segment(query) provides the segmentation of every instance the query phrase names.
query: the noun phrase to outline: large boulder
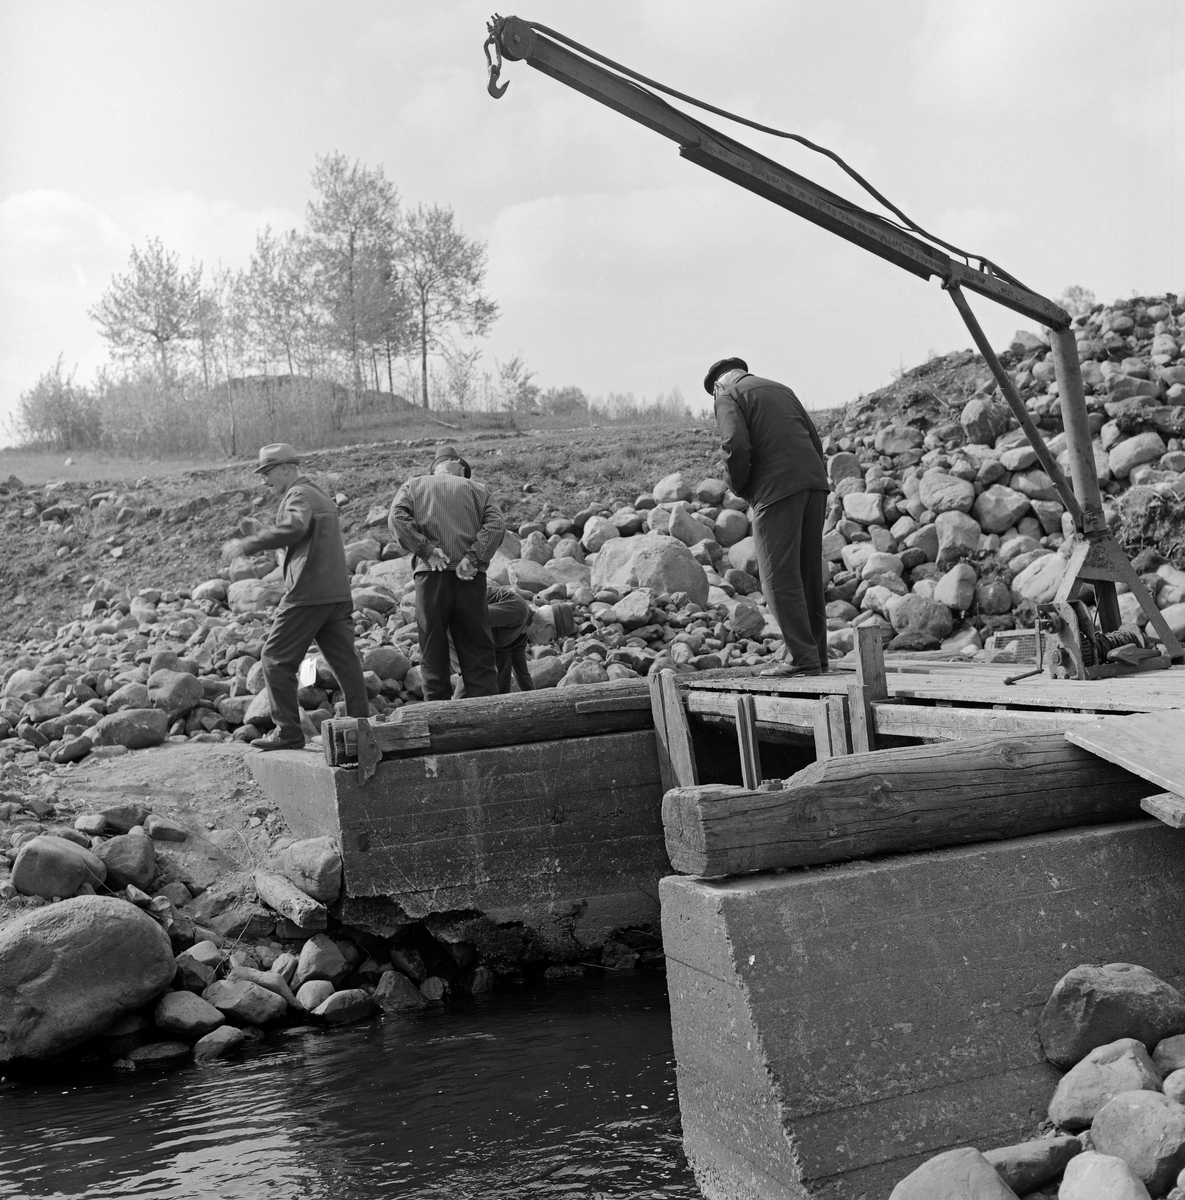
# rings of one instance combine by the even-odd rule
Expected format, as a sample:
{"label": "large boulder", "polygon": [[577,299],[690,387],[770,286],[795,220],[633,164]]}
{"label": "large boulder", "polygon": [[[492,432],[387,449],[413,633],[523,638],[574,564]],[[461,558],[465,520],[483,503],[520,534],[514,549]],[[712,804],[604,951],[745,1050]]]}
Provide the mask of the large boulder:
{"label": "large boulder", "polygon": [[165,712],[171,722],[188,713],[204,699],[204,690],[200,681],[192,674],[178,670],[158,670],[148,678],[148,686],[152,706]]}
{"label": "large boulder", "polygon": [[703,569],[686,546],[672,538],[655,535],[641,535],[626,539],[615,539],[606,543],[598,553],[592,573],[593,589],[614,588],[620,591],[635,587],[649,587],[657,593],[686,592],[692,601],[703,606],[707,603],[708,585]]}
{"label": "large boulder", "polygon": [[158,1002],[154,1015],[155,1025],[162,1031],[199,1039],[225,1023],[225,1018],[222,1012],[190,990],[166,992]]}
{"label": "large boulder", "polygon": [[362,660],[363,669],[374,672],[380,679],[401,682],[405,677],[412,664],[407,656],[395,646],[381,645],[368,650]]}
{"label": "large boulder", "polygon": [[675,472],[661,479],[653,488],[653,499],[659,504],[691,500],[693,496],[692,489],[685,481],[681,472]]}
{"label": "large boulder", "polygon": [[1157,461],[1165,453],[1167,448],[1161,436],[1156,431],[1146,431],[1120,442],[1111,448],[1109,455],[1109,466],[1116,479],[1127,479],[1133,468],[1143,463]]}
{"label": "large boulder", "polygon": [[328,912],[324,905],[315,900],[284,876],[269,871],[257,870],[254,874],[254,880],[259,899],[274,911],[287,918],[302,929],[310,931],[326,929],[328,921]]}
{"label": "large boulder", "polygon": [[1058,1177],[1071,1159],[1082,1151],[1082,1144],[1077,1137],[1059,1136],[1042,1138],[984,1152],[984,1156],[1004,1182],[1019,1196],[1025,1196],[1043,1187]]}
{"label": "large boulder", "polygon": [[925,435],[922,430],[912,426],[893,423],[881,427],[875,435],[874,446],[877,452],[882,455],[895,456],[923,446]]}
{"label": "large boulder", "polygon": [[976,498],[975,490],[973,484],[959,477],[936,471],[929,471],[921,478],[919,492],[920,499],[927,509],[936,514],[951,512],[966,513],[970,511]]}
{"label": "large boulder", "polygon": [[134,886],[142,890],[148,890],[156,871],[156,856],[155,843],[146,833],[138,832],[111,837],[97,846],[96,853],[106,867],[108,887],[117,888]]}
{"label": "large boulder", "polygon": [[284,998],[254,982],[243,980],[218,980],[205,989],[201,997],[221,1012],[241,1023],[256,1025],[261,1025],[280,1018],[286,1014],[288,1006]]}
{"label": "large boulder", "polygon": [[912,593],[904,596],[894,596],[887,604],[887,614],[896,633],[916,633],[940,641],[949,636],[953,626],[953,619],[950,611],[945,605]]}
{"label": "large boulder", "polygon": [[157,709],[125,709],[102,717],[87,733],[99,745],[121,745],[133,750],[145,748],[162,744],[168,736],[169,719],[164,711]]}
{"label": "large boulder", "polygon": [[403,556],[371,564],[361,579],[362,586],[371,587],[377,586],[386,588],[396,595],[402,595],[414,582],[414,569],[412,556]]}
{"label": "large boulder", "polygon": [[1133,964],[1115,963],[1099,966],[1086,964],[1073,968],[1057,982],[1039,1018],[1038,1032],[1046,1058],[1063,1069],[1075,1065],[1093,1049],[1126,1038],[1136,1038],[1150,1051],[1165,1038],[1185,1032],[1185,996],[1147,969]]}
{"label": "large boulder", "polygon": [[1058,1126],[1073,1132],[1090,1125],[1096,1113],[1113,1097],[1122,1093],[1142,1090],[1160,1092],[1161,1080],[1142,1043],[1135,1038],[1121,1038],[1110,1044],[1093,1049],[1060,1079],[1048,1109],[1049,1118]]}
{"label": "large boulder", "polygon": [[698,543],[710,532],[705,525],[695,519],[686,509],[678,508],[672,511],[668,527],[668,533],[682,542],[689,547]]}
{"label": "large boulder", "polygon": [[996,483],[987,488],[976,498],[971,510],[984,532],[1001,534],[1013,526],[1030,511],[1030,501],[1028,497],[1015,489]]}
{"label": "large boulder", "polygon": [[977,578],[974,568],[968,563],[958,563],[942,576],[936,583],[933,598],[935,602],[945,605],[955,612],[965,612],[970,608],[975,598]]}
{"label": "large boulder", "polygon": [[1143,1183],[1128,1164],[1120,1158],[1091,1151],[1087,1151],[1072,1159],[1067,1167],[1057,1194],[1058,1200],[1149,1200],[1149,1194]]}
{"label": "large boulder", "polygon": [[1026,599],[1040,605],[1052,601],[1063,578],[1068,560],[1060,555],[1052,552],[1040,556],[1022,569],[1015,577],[1012,584],[1013,597],[1016,604]]}
{"label": "large boulder", "polygon": [[530,559],[520,559],[509,562],[507,570],[511,586],[535,594],[553,585],[555,581],[548,568]]}
{"label": "large boulder", "polygon": [[227,590],[227,602],[232,611],[240,613],[261,612],[278,604],[284,594],[283,583],[267,582],[257,579],[242,579],[231,583]]}
{"label": "large boulder", "polygon": [[326,934],[318,934],[306,941],[302,949],[292,983],[297,988],[311,980],[327,980],[336,985],[344,979],[350,968],[341,952],[331,939]]}
{"label": "large boulder", "polygon": [[554,558],[547,563],[545,569],[554,583],[563,584],[571,588],[589,586],[591,582],[591,568],[571,557]]}
{"label": "large boulder", "polygon": [[86,1040],[162,993],[175,975],[176,965],[168,937],[153,919],[133,905],[115,897],[80,896],[24,913],[0,930],[0,1061],[51,1056]]}
{"label": "large boulder", "polygon": [[1171,1188],[1179,1173],[1185,1169],[1185,1106],[1155,1091],[1135,1091],[1116,1095],[1096,1113],[1091,1125],[1091,1137],[1097,1152],[1123,1159],[1142,1181],[1152,1196],[1162,1196]]}
{"label": "large boulder", "polygon": [[889,1200],[1016,1200],[1016,1194],[1001,1179],[990,1163],[978,1150],[971,1148],[959,1148],[939,1154],[928,1160],[899,1182],[890,1193]]}
{"label": "large boulder", "polygon": [[152,699],[148,686],[142,683],[128,683],[116,689],[105,701],[106,709],[108,714],[127,709],[148,708],[152,706]]}
{"label": "large boulder", "polygon": [[955,511],[939,513],[933,524],[937,534],[938,547],[935,561],[941,566],[948,567],[963,558],[973,555],[978,552],[981,530],[977,521],[966,513]]}
{"label": "large boulder", "polygon": [[73,897],[86,885],[96,888],[105,883],[107,871],[101,859],[90,851],[64,838],[53,836],[35,836],[21,845],[13,865],[11,881],[19,894],[49,899]]}
{"label": "large boulder", "polygon": [[966,403],[960,415],[960,422],[968,442],[990,445],[1008,429],[1010,413],[1003,405],[977,396]]}
{"label": "large boulder", "polygon": [[324,904],[333,903],[339,898],[342,884],[342,860],[334,838],[326,836],[293,842],[280,853],[278,863],[280,872],[307,895]]}
{"label": "large boulder", "polygon": [[31,699],[41,695],[51,682],[48,676],[41,672],[32,669],[22,668],[12,672],[5,684],[2,692],[3,696],[23,700]]}
{"label": "large boulder", "polygon": [[598,552],[606,543],[621,538],[621,531],[608,519],[599,515],[594,515],[589,517],[584,526],[581,536],[581,544],[588,553]]}
{"label": "large boulder", "polygon": [[845,517],[862,525],[884,525],[883,496],[879,493],[851,492],[843,496],[842,502]]}
{"label": "large boulder", "polygon": [[737,570],[742,571],[755,578],[760,574],[755,542],[751,535],[743,538],[730,547],[726,556],[729,566]]}
{"label": "large boulder", "polygon": [[723,509],[716,518],[714,529],[714,536],[719,545],[726,548],[731,547],[749,534],[749,520],[745,513],[731,509]]}

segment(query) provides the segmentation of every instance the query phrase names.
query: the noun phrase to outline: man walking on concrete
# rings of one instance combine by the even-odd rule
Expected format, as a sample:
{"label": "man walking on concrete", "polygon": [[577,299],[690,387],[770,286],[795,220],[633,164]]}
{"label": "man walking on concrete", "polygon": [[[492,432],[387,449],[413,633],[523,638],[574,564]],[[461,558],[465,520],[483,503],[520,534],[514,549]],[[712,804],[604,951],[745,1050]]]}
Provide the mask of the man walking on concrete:
{"label": "man walking on concrete", "polygon": [[388,527],[402,548],[415,556],[416,609],[425,700],[450,699],[449,634],[455,647],[466,697],[496,695],[499,687],[487,604],[486,569],[506,530],[503,517],[485,485],[471,479],[470,467],[452,446],[438,447],[430,475],[410,478],[397,493],[389,512]]}
{"label": "man walking on concrete", "polygon": [[714,397],[715,413],[732,490],[749,502],[753,513],[753,533],[763,593],[782,633],[787,659],[763,671],[762,675],[819,675],[828,669],[825,587],[822,562],[822,536],[829,488],[822,445],[813,423],[790,387],[750,374],[746,362],[736,357],[714,362],[703,381],[706,391]]}
{"label": "man walking on concrete", "polygon": [[362,669],[355,651],[350,583],[336,505],[332,499],[300,472],[298,455],[291,445],[281,443],[261,447],[256,473],[262,475],[269,493],[280,498],[274,525],[244,538],[226,542],[222,552],[227,559],[277,548],[286,591],[262,651],[263,672],[276,729],[250,744],[261,751],[302,748],[305,743],[298,701],[297,670],[310,644],[315,640],[344,693],[347,716],[366,717],[371,714]]}

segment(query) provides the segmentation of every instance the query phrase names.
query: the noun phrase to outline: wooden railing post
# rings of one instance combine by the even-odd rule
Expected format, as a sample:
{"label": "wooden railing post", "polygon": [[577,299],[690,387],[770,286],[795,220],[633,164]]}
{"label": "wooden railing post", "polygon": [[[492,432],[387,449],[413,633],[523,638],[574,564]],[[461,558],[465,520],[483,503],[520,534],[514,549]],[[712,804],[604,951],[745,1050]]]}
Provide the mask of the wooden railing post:
{"label": "wooden railing post", "polygon": [[856,627],[857,682],[848,686],[852,751],[858,753],[876,749],[873,718],[873,704],[888,699],[888,692],[884,666],[881,628],[873,623]]}

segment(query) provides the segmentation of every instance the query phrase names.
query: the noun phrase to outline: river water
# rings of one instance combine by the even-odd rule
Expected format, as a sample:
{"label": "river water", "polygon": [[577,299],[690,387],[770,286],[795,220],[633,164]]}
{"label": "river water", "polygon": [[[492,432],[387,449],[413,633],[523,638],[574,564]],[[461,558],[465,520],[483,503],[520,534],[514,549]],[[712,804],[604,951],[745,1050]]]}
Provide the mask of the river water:
{"label": "river water", "polygon": [[190,1065],[124,1074],[108,1068],[70,1077],[0,1084],[0,1193],[2,1197],[231,1198],[289,1200],[369,1200],[372,1196],[444,1200],[581,1197],[621,1200],[699,1197],[682,1153],[666,990],[662,975],[639,972],[550,985],[510,984],[467,1007],[396,1016],[334,1031],[271,1037],[238,1060],[201,1067]]}

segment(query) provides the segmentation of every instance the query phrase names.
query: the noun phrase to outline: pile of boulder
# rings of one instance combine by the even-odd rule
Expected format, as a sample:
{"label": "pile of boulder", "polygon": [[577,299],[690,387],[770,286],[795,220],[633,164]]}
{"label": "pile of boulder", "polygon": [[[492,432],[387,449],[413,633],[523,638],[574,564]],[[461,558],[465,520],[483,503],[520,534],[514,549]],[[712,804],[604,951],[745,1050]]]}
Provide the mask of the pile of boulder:
{"label": "pile of boulder", "polygon": [[123,804],[80,815],[70,825],[54,821],[63,814],[44,812],[38,822],[20,821],[7,840],[11,876],[1,885],[7,898],[19,893],[18,914],[0,928],[0,1064],[113,1062],[121,1067],[224,1057],[272,1029],[287,1032],[359,1021],[378,1013],[411,1011],[491,989],[496,977],[469,942],[436,940],[420,923],[407,922],[388,936],[338,923],[330,912],[342,889],[341,856],[331,838],[281,841],[270,861],[243,878],[223,877],[207,888],[182,880],[163,847],[190,837],[181,826],[140,806]]}
{"label": "pile of boulder", "polygon": [[1044,1056],[1064,1072],[1049,1103],[1046,1137],[982,1153],[973,1148],[954,1149],[930,1159],[895,1186],[890,1200],[1137,1200],[1185,1200],[1185,996],[1147,969],[1131,964],[1080,965],[1059,979],[1040,1016],[1038,1032]]}
{"label": "pile of boulder", "polygon": [[[836,658],[852,650],[857,625],[875,625],[891,650],[947,650],[982,658],[990,635],[1033,626],[1037,606],[1051,599],[1064,573],[1072,523],[981,358],[965,352],[931,360],[886,389],[853,403],[823,432],[832,489],[824,539],[830,648]],[[763,599],[747,504],[720,480],[673,473],[633,500],[614,496],[571,513],[551,506],[507,534],[490,567],[489,580],[517,588],[533,604],[531,670],[537,687],[590,683],[670,669],[681,672],[768,662],[782,647],[780,632]],[[232,562],[223,575],[174,590],[124,588],[92,577],[78,619],[0,662],[0,761],[40,770],[181,738],[251,740],[272,725],[259,654],[283,586],[273,560],[265,556]],[[1178,545],[1174,514],[1185,491],[1185,364],[1181,351],[1183,295],[1118,302],[1074,318],[1097,468],[1108,520],[1130,543],[1139,570],[1174,632],[1185,635],[1185,571],[1169,560]],[[374,504],[361,526],[367,535],[348,544],[358,645],[375,716],[421,699],[412,564],[388,534],[386,505]],[[1019,331],[1003,356],[1022,398],[1064,467],[1068,463],[1050,349],[1038,335]],[[308,736],[343,706],[324,660],[312,656],[299,694]],[[1119,600],[1125,621],[1146,623],[1133,596]],[[1151,513],[1162,539],[1145,545]]]}

